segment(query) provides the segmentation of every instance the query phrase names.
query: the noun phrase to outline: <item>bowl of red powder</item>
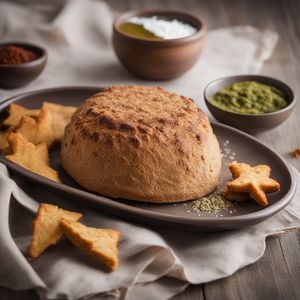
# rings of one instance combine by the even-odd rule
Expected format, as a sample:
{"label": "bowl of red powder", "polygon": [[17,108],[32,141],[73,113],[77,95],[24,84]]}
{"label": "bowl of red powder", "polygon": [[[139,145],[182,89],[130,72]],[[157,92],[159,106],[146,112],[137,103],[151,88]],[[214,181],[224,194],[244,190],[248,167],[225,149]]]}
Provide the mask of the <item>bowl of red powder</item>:
{"label": "bowl of red powder", "polygon": [[45,67],[47,60],[47,51],[41,47],[33,44],[16,42],[8,42],[4,43],[0,43],[0,88],[15,88],[23,86],[27,84],[32,81],[38,77]]}

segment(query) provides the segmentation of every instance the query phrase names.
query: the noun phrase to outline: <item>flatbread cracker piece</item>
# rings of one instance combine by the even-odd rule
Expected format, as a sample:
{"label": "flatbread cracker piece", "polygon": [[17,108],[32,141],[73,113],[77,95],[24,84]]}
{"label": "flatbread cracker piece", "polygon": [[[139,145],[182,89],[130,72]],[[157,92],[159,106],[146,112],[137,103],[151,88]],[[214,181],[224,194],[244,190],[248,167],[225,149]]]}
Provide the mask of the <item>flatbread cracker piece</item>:
{"label": "flatbread cracker piece", "polygon": [[50,111],[46,108],[42,108],[38,116],[37,120],[34,119],[28,116],[23,116],[20,121],[18,125],[15,126],[14,132],[22,134],[27,140],[36,145],[41,142],[45,142],[49,148],[52,145],[55,139],[53,134],[52,127],[52,115]]}
{"label": "flatbread cracker piece", "polygon": [[63,218],[66,220],[79,220],[83,216],[81,213],[73,212],[66,210],[62,209],[57,206],[44,203],[41,203],[38,209],[35,220],[33,221],[32,228],[32,237],[31,242],[29,246],[28,252],[31,257],[35,258],[42,254],[48,247],[55,244],[62,238],[63,234],[63,229],[60,224],[60,220]]}
{"label": "flatbread cracker piece", "polygon": [[9,117],[3,121],[2,125],[7,127],[16,126],[19,122],[23,116],[38,117],[39,113],[40,113],[40,109],[28,109],[20,105],[13,103],[8,107]]}
{"label": "flatbread cracker piece", "polygon": [[45,102],[43,104],[43,108],[46,108],[51,112],[52,116],[52,129],[54,137],[56,141],[60,141],[62,139],[66,125],[70,122],[71,118],[75,111],[76,111],[77,107],[71,106],[66,106],[53,103]]}
{"label": "flatbread cracker piece", "polygon": [[0,152],[3,154],[9,146],[7,139],[9,135],[12,132],[8,129],[7,131],[3,132],[0,133]]}
{"label": "flatbread cracker piece", "polygon": [[51,168],[49,164],[48,150],[46,143],[42,143],[35,145],[27,140],[24,136],[19,133],[15,133],[11,132],[8,138],[8,142],[11,148],[12,154],[6,156],[6,158],[33,172],[52,180],[57,182],[61,182],[58,176],[58,172]]}
{"label": "flatbread cracker piece", "polygon": [[40,110],[37,118],[33,118],[26,115],[22,116],[18,124],[10,127],[4,132],[0,132],[0,150],[2,154],[8,153],[7,149],[9,146],[7,139],[11,132],[19,133],[26,137],[28,141],[32,142],[33,144],[37,144],[41,142],[46,142],[47,146],[50,147],[54,141],[54,137],[52,131],[52,117],[51,113],[48,109],[44,108]]}
{"label": "flatbread cracker piece", "polygon": [[230,192],[246,193],[247,192],[249,193],[251,198],[261,205],[265,207],[268,203],[265,193],[280,191],[280,184],[275,180],[270,177],[271,170],[269,166],[265,165],[259,165],[252,167],[249,164],[233,162],[229,167],[230,170],[234,179],[227,183],[227,187]]}
{"label": "flatbread cracker piece", "polygon": [[61,222],[65,234],[72,242],[75,245],[84,252],[93,256],[105,265],[110,271],[114,271],[118,266],[119,262],[118,257],[118,245],[120,234],[118,231],[111,229],[100,229],[86,226],[78,222],[62,219]]}

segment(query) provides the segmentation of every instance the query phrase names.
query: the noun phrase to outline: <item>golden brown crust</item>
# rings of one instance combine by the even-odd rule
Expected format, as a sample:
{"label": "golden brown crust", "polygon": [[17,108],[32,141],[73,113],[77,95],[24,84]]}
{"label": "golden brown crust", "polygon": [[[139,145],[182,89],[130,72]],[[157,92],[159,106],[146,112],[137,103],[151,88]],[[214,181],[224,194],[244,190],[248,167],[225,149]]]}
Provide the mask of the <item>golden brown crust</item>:
{"label": "golden brown crust", "polygon": [[45,109],[49,110],[52,116],[52,122],[51,126],[52,128],[51,132],[53,136],[55,141],[59,141],[62,139],[66,125],[69,123],[74,112],[76,111],[77,107],[71,106],[60,105],[55,103],[45,102],[43,102],[43,109]]}
{"label": "golden brown crust", "polygon": [[110,271],[114,271],[118,266],[119,262],[118,257],[118,244],[120,236],[120,232],[112,229],[104,229],[89,227],[75,221],[62,219],[61,224],[65,234],[72,242],[75,245],[84,252],[93,256],[104,264]]}
{"label": "golden brown crust", "polygon": [[28,139],[27,140],[36,145],[44,141],[49,148],[53,143],[55,139],[52,130],[52,115],[50,111],[46,108],[42,108],[38,116],[37,120],[25,115],[21,118],[20,122],[15,127],[13,131],[21,134]]}
{"label": "golden brown crust", "polygon": [[[1,126],[7,127],[6,131],[0,132],[0,152],[4,155],[10,153],[9,145],[7,140],[10,133],[15,131],[21,127],[23,127],[21,130],[23,130],[25,125],[25,132],[27,131],[28,135],[32,136],[37,133],[37,119],[40,113],[40,109],[35,109],[31,110],[17,104],[13,103],[8,107],[9,116],[2,122]],[[28,132],[27,128],[30,128],[35,127],[34,134]],[[29,119],[29,124],[26,129],[26,124]],[[26,135],[24,132],[21,134]],[[43,120],[42,123],[46,123]],[[24,125],[21,123],[25,123]]]}
{"label": "golden brown crust", "polygon": [[74,114],[71,122],[66,129],[66,133],[62,142],[61,161],[65,169],[75,180],[88,189],[112,197],[154,202],[176,202],[200,197],[212,191],[217,186],[221,165],[219,145],[206,116],[190,99],[165,90],[159,87],[121,86],[106,89],[87,100]]}
{"label": "golden brown crust", "polygon": [[32,258],[36,258],[50,246],[55,244],[62,238],[63,234],[63,229],[60,225],[61,218],[64,218],[66,220],[78,220],[82,217],[82,213],[73,212],[62,209],[57,206],[44,203],[41,203],[39,207],[35,218],[32,224],[32,237],[31,242],[29,246],[28,253]]}
{"label": "golden brown crust", "polygon": [[17,104],[12,103],[9,107],[9,117],[1,124],[5,127],[9,127],[4,132],[0,132],[0,151],[3,155],[9,153],[9,147],[7,139],[11,132],[20,133],[35,145],[41,142],[45,142],[49,148],[54,142],[60,142],[64,134],[65,127],[70,121],[73,114],[76,110],[77,107],[60,105],[55,103],[43,102],[43,105],[41,109],[35,109],[31,110]]}
{"label": "golden brown crust", "polygon": [[11,103],[8,109],[9,117],[3,121],[2,125],[8,127],[12,127],[17,125],[23,116],[38,117],[40,110],[38,109],[28,109],[20,105],[13,103]]}

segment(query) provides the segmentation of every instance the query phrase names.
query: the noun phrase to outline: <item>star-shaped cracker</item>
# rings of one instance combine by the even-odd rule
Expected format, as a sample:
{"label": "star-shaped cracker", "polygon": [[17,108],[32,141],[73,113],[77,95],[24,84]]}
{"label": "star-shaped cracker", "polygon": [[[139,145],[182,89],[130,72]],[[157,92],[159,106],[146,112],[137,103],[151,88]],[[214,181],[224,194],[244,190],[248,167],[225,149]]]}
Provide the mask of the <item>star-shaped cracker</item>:
{"label": "star-shaped cracker", "polygon": [[8,137],[8,142],[11,148],[12,154],[6,156],[6,158],[33,172],[52,180],[58,182],[60,182],[57,171],[56,171],[50,167],[49,162],[48,151],[46,143],[42,143],[35,145],[27,140],[24,136],[19,133],[12,133]]}
{"label": "star-shaped cracker", "polygon": [[8,110],[9,116],[3,121],[2,125],[7,127],[16,126],[19,122],[23,116],[37,117],[39,115],[40,109],[28,109],[20,105],[13,103],[9,106]]}
{"label": "star-shaped cracker", "polygon": [[226,188],[223,193],[224,196],[227,200],[239,202],[244,202],[250,200],[250,197],[248,193],[236,192],[229,191],[229,190],[230,189]]}
{"label": "star-shaped cracker", "polygon": [[60,141],[62,139],[66,125],[70,122],[72,116],[76,110],[77,108],[73,106],[67,106],[61,105],[54,103],[44,102],[42,107],[47,109],[51,112],[52,116],[52,129],[53,135],[56,141]]}
{"label": "star-shaped cracker", "polygon": [[38,209],[36,217],[32,225],[32,238],[29,247],[28,251],[30,256],[34,258],[38,257],[42,253],[46,250],[49,246],[54,245],[62,238],[63,234],[63,229],[60,225],[60,221],[62,218],[68,220],[78,220],[82,217],[81,213],[74,212],[62,209],[57,206],[45,203],[41,203]]}
{"label": "star-shaped cracker", "polygon": [[246,193],[250,193],[250,197],[262,206],[266,206],[268,203],[265,192],[266,193],[279,191],[280,185],[277,181],[271,178],[270,177],[271,170],[269,166],[265,165],[259,165],[252,167],[249,164],[233,162],[229,167],[232,174],[233,180],[227,183],[227,187],[230,192]]}
{"label": "star-shaped cracker", "polygon": [[55,139],[53,134],[52,127],[52,115],[50,111],[46,108],[42,108],[38,116],[37,120],[34,119],[28,116],[23,116],[20,121],[18,125],[14,128],[14,132],[22,134],[28,141],[36,145],[41,142],[45,142],[49,148],[52,145]]}
{"label": "star-shaped cracker", "polygon": [[82,224],[76,221],[61,219],[61,226],[63,227],[65,235],[80,249],[86,253],[91,255],[103,263],[110,271],[114,271],[118,266],[119,261],[118,258],[118,245],[120,234],[118,231],[111,229],[106,229],[89,227]]}

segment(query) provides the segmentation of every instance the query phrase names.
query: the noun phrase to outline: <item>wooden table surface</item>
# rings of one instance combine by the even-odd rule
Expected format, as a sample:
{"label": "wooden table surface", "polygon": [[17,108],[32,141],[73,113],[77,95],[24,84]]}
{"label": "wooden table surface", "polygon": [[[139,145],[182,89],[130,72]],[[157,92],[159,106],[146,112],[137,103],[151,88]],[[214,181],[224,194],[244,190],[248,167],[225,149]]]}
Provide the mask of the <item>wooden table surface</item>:
{"label": "wooden table surface", "polygon": [[[272,58],[265,63],[261,73],[279,78],[291,85],[296,94],[300,95],[300,1],[294,0],[206,0],[122,0],[111,1],[107,0],[112,7],[118,11],[140,8],[169,8],[189,11],[203,17],[207,22],[209,29],[238,25],[252,25],[262,29],[268,28],[279,33],[280,39]],[[208,300],[221,299],[260,299],[264,300],[273,299],[300,299],[300,234],[298,229],[280,235],[268,238],[266,250],[264,256],[257,262],[240,270],[230,277],[201,285],[190,286],[181,294],[172,299],[179,300],[204,299]],[[300,147],[300,103],[298,103],[295,113],[285,124],[271,131],[258,135],[259,139],[286,158],[287,162],[291,164],[300,170],[300,158],[296,159],[289,156],[288,152],[295,147]],[[33,291],[13,291],[0,286],[0,299],[29,300],[39,299]]]}

